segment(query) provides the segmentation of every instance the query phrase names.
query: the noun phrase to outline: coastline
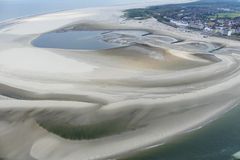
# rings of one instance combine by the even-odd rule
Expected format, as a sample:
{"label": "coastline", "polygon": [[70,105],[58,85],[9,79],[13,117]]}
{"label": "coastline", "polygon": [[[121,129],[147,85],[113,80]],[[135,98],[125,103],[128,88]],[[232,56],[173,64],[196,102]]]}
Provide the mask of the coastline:
{"label": "coastline", "polygon": [[[4,122],[0,129],[8,131],[0,135],[0,141],[1,155],[15,159],[14,154],[9,154],[13,149],[16,155],[22,155],[17,159],[47,159],[51,160],[60,159],[61,153],[65,153],[64,158],[68,160],[78,159],[101,159],[121,157],[127,154],[162,143],[167,139],[178,135],[203,125],[221,115],[239,103],[239,58],[238,53],[213,55],[222,61],[216,63],[209,60],[205,61],[201,58],[194,56],[195,52],[181,51],[184,47],[175,48],[175,45],[164,43],[155,44],[156,46],[161,45],[172,55],[182,60],[186,60],[201,64],[200,67],[177,71],[173,70],[153,71],[151,70],[146,74],[136,69],[139,64],[132,66],[125,60],[119,60],[113,56],[109,57],[102,56],[100,52],[93,52],[89,55],[76,51],[36,48],[29,43],[40,35],[75,23],[84,24],[100,24],[105,27],[114,28],[151,29],[157,34],[183,39],[187,42],[197,41],[204,41],[208,43],[220,43],[229,48],[238,48],[239,42],[213,37],[202,39],[197,33],[183,33],[152,19],[141,21],[126,21],[121,17],[123,8],[116,10],[116,8],[103,8],[99,9],[85,9],[55,13],[22,19],[18,19],[17,23],[0,30],[1,39],[0,52],[0,78],[1,88],[9,87],[1,92],[10,97],[8,90],[12,90],[15,95],[9,99],[1,101],[0,106],[4,106],[2,114],[7,114],[0,120]],[[62,138],[37,125],[34,120],[42,116],[42,112],[49,112],[50,115],[45,116],[50,119],[57,113],[57,119],[62,118],[67,122],[84,124],[94,124],[99,121],[111,120],[116,117],[123,119],[130,119],[129,126],[123,133],[97,139],[74,141]],[[20,151],[18,147],[30,136],[31,140]],[[9,138],[14,138],[20,140],[9,145]],[[17,138],[18,131],[28,136]],[[148,65],[143,62],[143,67],[148,69]],[[126,66],[119,69],[123,61]],[[20,118],[24,123],[17,122]],[[7,112],[17,110],[11,114]],[[5,123],[7,120],[14,123]],[[19,97],[22,94],[26,96]]]}

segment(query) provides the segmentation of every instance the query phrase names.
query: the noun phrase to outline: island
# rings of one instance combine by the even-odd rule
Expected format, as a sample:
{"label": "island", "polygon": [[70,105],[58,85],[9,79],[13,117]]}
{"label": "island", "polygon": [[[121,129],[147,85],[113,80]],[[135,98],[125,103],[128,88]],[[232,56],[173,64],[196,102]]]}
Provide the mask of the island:
{"label": "island", "polygon": [[[125,159],[142,152],[163,146],[177,139],[202,129],[219,120],[238,106],[240,102],[240,49],[239,42],[231,35],[229,39],[218,36],[203,37],[202,32],[187,31],[188,25],[181,29],[168,23],[180,22],[184,24],[189,22],[207,24],[212,22],[216,28],[221,25],[219,21],[239,23],[238,13],[232,11],[238,5],[227,8],[227,2],[220,5],[216,11],[207,7],[204,2],[194,2],[187,0],[181,0],[182,4],[177,4],[172,0],[155,7],[139,6],[117,6],[109,8],[91,8],[58,12],[16,19],[1,23],[0,32],[0,160],[84,160]],[[232,157],[233,152],[240,151],[235,144],[235,150],[230,150],[236,140],[232,139],[227,147],[224,142],[217,145],[227,150],[221,154],[228,158]],[[220,127],[228,134],[217,134],[223,140],[229,134],[226,128],[239,122],[238,114],[232,123],[221,123]],[[202,17],[193,9],[193,5],[197,5],[199,9],[203,11]],[[199,141],[206,141],[215,137],[208,136]],[[186,14],[193,14],[190,19],[186,18]],[[225,26],[234,29],[235,24]],[[192,143],[198,143],[193,139]]]}

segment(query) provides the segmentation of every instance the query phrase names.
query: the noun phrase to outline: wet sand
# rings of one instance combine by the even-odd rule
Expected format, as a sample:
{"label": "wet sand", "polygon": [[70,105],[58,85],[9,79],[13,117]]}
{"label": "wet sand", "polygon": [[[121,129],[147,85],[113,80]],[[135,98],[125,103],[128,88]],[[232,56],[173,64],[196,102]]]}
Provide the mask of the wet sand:
{"label": "wet sand", "polygon": [[[180,33],[175,29],[156,22],[152,19],[139,22],[122,18],[122,9],[104,9],[93,10],[88,9],[70,11],[19,19],[7,26],[0,29],[0,153],[0,157],[17,160],[31,160],[35,159],[54,160],[73,160],[77,159],[86,160],[117,159],[163,143],[169,139],[205,125],[233,108],[239,104],[240,81],[239,68],[240,58],[238,54],[240,50],[238,46],[239,42],[212,37],[204,39],[196,35],[198,33]],[[69,29],[73,29],[72,26],[80,26],[77,30],[91,29],[95,30],[110,29],[120,30],[127,29],[152,31],[152,35],[140,36],[118,32],[118,36],[112,34],[104,40],[111,42],[113,38],[118,42],[125,42],[127,46],[112,49],[87,51],[70,49],[40,48],[33,46],[31,42],[43,33]],[[219,45],[225,47],[218,49]]]}

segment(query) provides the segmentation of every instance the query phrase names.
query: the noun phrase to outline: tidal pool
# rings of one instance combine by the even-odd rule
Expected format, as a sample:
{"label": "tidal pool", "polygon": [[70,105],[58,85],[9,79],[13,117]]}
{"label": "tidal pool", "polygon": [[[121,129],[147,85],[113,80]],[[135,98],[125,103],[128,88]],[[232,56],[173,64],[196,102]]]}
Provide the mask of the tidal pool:
{"label": "tidal pool", "polygon": [[[103,30],[85,31],[81,31],[69,30],[71,31],[59,32],[51,32],[44,34],[41,35],[36,39],[32,41],[32,44],[37,47],[44,48],[56,48],[63,49],[84,50],[100,50],[116,48],[120,47],[127,46],[132,42],[135,42],[137,38],[141,37],[142,36],[148,32],[143,31],[127,30],[117,30],[113,31],[109,30]],[[112,38],[118,40],[116,41],[111,41]]]}

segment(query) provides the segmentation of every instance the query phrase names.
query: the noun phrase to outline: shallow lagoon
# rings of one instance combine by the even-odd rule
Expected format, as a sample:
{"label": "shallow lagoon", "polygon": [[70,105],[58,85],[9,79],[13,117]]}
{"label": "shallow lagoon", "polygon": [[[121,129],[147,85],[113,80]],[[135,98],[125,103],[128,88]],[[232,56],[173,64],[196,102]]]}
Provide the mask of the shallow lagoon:
{"label": "shallow lagoon", "polygon": [[105,32],[103,31],[68,31],[70,32],[56,33],[51,33],[45,34],[41,36],[32,42],[32,44],[38,47],[45,48],[52,48],[71,49],[92,50],[101,49],[115,48],[117,45],[107,43],[101,40],[100,39],[101,34]]}
{"label": "shallow lagoon", "polygon": [[99,50],[116,48],[126,46],[130,43],[124,43],[123,41],[119,42],[120,41],[114,42],[113,41],[109,42],[108,43],[110,37],[110,39],[115,39],[117,35],[118,38],[126,37],[124,36],[134,39],[148,33],[144,31],[130,30],[117,30],[113,31],[109,30],[95,30],[93,31],[76,31],[56,32],[52,32],[44,34],[40,36],[32,42],[33,45],[37,47],[44,48],[57,48],[61,49],[86,50]]}

